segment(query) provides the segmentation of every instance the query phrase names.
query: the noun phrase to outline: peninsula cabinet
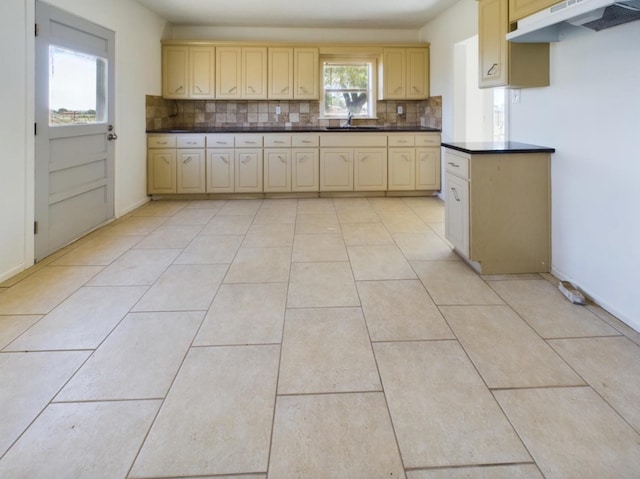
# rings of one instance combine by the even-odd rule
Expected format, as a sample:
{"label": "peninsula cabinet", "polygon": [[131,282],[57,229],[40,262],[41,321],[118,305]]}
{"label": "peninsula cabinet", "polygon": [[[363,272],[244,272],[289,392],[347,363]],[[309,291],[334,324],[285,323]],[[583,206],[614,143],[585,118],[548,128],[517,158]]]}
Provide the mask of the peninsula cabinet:
{"label": "peninsula cabinet", "polygon": [[509,23],[508,0],[478,0],[479,61],[479,88],[506,86],[517,88],[549,86],[549,43],[516,43],[507,41],[505,37],[509,30]]}
{"label": "peninsula cabinet", "polygon": [[[445,236],[454,245],[456,252],[482,274],[542,273],[550,271],[550,154],[554,149],[512,143],[502,144],[495,150],[491,144],[472,144],[468,148],[463,144],[445,144],[445,169],[446,173],[445,206]],[[462,146],[465,150],[452,149]]]}
{"label": "peninsula cabinet", "polygon": [[169,99],[215,99],[214,87],[215,83],[214,71],[215,65],[215,46],[198,46],[164,45],[162,51],[163,97]]}

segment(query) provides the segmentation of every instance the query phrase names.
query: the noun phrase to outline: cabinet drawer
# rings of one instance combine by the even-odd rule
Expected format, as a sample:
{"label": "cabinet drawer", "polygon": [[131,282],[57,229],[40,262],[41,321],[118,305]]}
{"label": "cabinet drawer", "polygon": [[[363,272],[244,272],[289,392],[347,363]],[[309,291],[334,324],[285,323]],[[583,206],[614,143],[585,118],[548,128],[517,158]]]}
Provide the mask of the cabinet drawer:
{"label": "cabinet drawer", "polygon": [[415,144],[415,139],[414,135],[388,135],[388,145],[391,147],[413,147]]}
{"label": "cabinet drawer", "polygon": [[416,135],[415,140],[415,145],[418,147],[425,146],[429,147],[434,146],[440,146],[441,142],[440,134],[435,133],[433,134]]}
{"label": "cabinet drawer", "polygon": [[262,135],[253,135],[249,134],[245,135],[235,135],[235,147],[261,148],[262,146],[263,139]]}
{"label": "cabinet drawer", "polygon": [[148,148],[176,148],[176,135],[151,135],[147,137]]}
{"label": "cabinet drawer", "polygon": [[206,136],[206,148],[234,148],[234,134],[210,134]]}
{"label": "cabinet drawer", "polygon": [[177,137],[177,148],[205,148],[205,135],[181,135]]}
{"label": "cabinet drawer", "polygon": [[333,133],[322,134],[320,138],[320,143],[322,147],[363,147],[367,148],[374,147],[387,147],[387,134],[371,133],[351,133],[337,132]]}
{"label": "cabinet drawer", "polygon": [[275,134],[265,134],[264,137],[264,147],[269,148],[274,148],[291,147],[291,135]]}
{"label": "cabinet drawer", "polygon": [[447,149],[445,151],[445,162],[446,172],[447,172],[464,179],[469,179],[469,159],[451,152],[451,150]]}
{"label": "cabinet drawer", "polygon": [[310,134],[296,134],[292,136],[292,147],[319,147],[319,136]]}

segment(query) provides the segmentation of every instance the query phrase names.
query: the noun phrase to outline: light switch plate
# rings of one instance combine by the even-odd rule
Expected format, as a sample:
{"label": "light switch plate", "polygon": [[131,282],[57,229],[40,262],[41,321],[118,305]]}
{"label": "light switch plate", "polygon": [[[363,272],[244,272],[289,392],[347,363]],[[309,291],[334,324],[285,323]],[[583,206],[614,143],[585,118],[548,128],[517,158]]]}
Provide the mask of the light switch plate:
{"label": "light switch plate", "polygon": [[397,113],[398,115],[402,115],[403,113],[403,106],[401,105],[397,105]]}
{"label": "light switch plate", "polygon": [[275,111],[276,115],[280,115],[281,113],[281,108],[279,105],[275,107]]}

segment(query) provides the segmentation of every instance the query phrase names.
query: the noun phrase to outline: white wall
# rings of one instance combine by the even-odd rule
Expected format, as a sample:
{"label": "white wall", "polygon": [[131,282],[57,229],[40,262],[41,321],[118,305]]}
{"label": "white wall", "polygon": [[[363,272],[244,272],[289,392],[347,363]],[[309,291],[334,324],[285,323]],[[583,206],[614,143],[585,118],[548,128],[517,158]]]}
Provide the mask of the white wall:
{"label": "white wall", "polygon": [[261,41],[284,42],[307,42],[322,43],[345,42],[349,43],[380,42],[419,42],[420,30],[382,29],[343,29],[298,28],[244,27],[188,26],[177,25],[172,27],[172,40],[206,40],[229,41]]}
{"label": "white wall", "polygon": [[454,53],[456,44],[477,35],[477,0],[461,0],[441,14],[434,20],[420,30],[420,41],[430,42],[430,95],[435,96],[442,96],[442,140],[447,141],[454,141],[454,63],[456,57]]}
{"label": "white wall", "polygon": [[[34,0],[2,0],[2,14],[0,18],[0,59],[4,67],[0,100],[3,107],[0,111],[1,153],[0,164],[0,282],[33,264],[33,189],[34,167],[33,149],[34,43],[33,36]],[[116,31],[116,128],[119,138],[116,144],[116,189],[115,210],[117,217],[146,201],[145,94],[161,94],[161,65],[160,42],[166,27],[164,20],[132,0],[52,0],[47,3]]]}
{"label": "white wall", "polygon": [[551,44],[551,87],[521,90],[521,104],[511,104],[511,140],[553,146],[557,150],[552,159],[552,268],[558,277],[572,281],[609,311],[640,331],[640,295],[637,289],[640,265],[640,20],[596,33],[579,27],[566,26],[561,43]]}

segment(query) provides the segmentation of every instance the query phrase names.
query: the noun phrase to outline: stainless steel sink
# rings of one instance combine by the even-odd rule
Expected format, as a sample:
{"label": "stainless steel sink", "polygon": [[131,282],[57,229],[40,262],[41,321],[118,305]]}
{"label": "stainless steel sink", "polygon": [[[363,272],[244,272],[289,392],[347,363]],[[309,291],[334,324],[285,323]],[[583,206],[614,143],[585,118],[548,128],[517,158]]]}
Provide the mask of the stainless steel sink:
{"label": "stainless steel sink", "polygon": [[329,126],[324,129],[329,130],[337,130],[348,131],[369,130],[380,130],[384,128],[380,126],[374,125],[366,125],[356,126],[352,125],[350,126]]}

